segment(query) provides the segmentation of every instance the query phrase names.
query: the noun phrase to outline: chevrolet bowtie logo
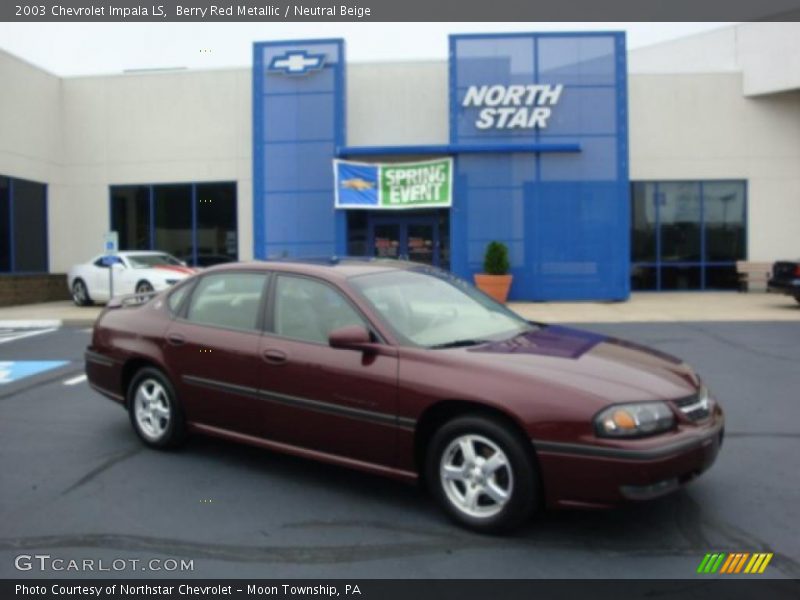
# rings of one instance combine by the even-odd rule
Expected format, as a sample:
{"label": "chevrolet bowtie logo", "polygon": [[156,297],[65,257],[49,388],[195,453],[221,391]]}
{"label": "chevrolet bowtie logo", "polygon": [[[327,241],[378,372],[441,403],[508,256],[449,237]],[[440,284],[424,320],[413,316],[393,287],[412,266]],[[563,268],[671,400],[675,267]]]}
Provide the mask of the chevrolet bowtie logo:
{"label": "chevrolet bowtie logo", "polygon": [[358,191],[363,191],[374,188],[376,183],[370,182],[360,178],[350,178],[352,179],[342,180],[341,187],[345,189],[350,189]]}
{"label": "chevrolet bowtie logo", "polygon": [[324,54],[310,54],[303,50],[299,51],[288,51],[282,55],[274,56],[269,65],[268,70],[293,75],[298,75],[305,74],[311,71],[323,69],[325,56]]}

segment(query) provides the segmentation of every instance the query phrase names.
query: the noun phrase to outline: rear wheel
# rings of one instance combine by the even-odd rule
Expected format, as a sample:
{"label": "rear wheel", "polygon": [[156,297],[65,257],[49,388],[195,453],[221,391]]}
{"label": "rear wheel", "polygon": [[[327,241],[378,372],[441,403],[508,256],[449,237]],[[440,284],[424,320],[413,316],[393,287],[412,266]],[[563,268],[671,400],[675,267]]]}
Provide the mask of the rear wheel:
{"label": "rear wheel", "polygon": [[435,497],[447,513],[459,523],[479,532],[496,533],[510,530],[520,525],[531,516],[536,507],[537,491],[537,476],[531,455],[520,436],[502,421],[479,415],[472,415],[457,418],[446,423],[434,434],[426,460],[426,476]]}
{"label": "rear wheel", "polygon": [[166,376],[157,369],[148,367],[140,370],[134,377],[129,387],[127,400],[131,422],[135,431],[147,445],[158,448],[174,447],[180,444],[185,437],[185,423],[173,387]]}
{"label": "rear wheel", "polygon": [[93,304],[93,302],[90,297],[86,285],[82,279],[76,279],[72,285],[72,298],[74,303],[78,306],[89,306]]}

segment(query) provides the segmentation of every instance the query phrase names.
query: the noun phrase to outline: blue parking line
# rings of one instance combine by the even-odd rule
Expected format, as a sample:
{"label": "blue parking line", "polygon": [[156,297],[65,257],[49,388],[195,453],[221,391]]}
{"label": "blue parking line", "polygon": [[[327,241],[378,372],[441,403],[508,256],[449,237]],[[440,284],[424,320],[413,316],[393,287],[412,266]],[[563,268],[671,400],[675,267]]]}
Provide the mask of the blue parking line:
{"label": "blue parking line", "polygon": [[69,361],[57,361],[0,361],[0,385],[14,382],[50,370],[56,369],[69,363]]}

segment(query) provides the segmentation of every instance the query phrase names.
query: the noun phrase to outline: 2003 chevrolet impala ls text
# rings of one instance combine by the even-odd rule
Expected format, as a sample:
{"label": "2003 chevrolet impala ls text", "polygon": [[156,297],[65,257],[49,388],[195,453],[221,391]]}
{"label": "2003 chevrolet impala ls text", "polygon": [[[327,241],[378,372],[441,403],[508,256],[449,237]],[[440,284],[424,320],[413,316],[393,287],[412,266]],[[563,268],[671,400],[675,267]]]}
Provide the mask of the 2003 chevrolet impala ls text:
{"label": "2003 chevrolet impala ls text", "polygon": [[86,356],[87,376],[94,389],[127,407],[134,430],[151,447],[172,447],[193,431],[411,481],[423,480],[447,512],[460,523],[479,531],[504,531],[525,521],[537,507],[601,507],[660,496],[690,480],[713,464],[723,439],[723,412],[693,370],[682,361],[646,347],[580,330],[528,322],[448,273],[412,263],[378,260],[333,260],[241,263],[210,268],[145,301],[115,300],[99,315]]}

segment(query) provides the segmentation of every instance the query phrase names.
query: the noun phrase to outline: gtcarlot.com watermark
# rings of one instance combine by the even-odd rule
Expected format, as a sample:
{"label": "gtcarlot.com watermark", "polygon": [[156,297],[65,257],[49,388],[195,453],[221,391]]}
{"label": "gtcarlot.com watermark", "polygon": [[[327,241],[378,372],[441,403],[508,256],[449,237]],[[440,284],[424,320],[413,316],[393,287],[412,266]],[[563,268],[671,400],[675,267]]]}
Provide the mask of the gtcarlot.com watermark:
{"label": "gtcarlot.com watermark", "polygon": [[189,572],[194,571],[194,563],[193,559],[154,558],[150,559],[121,558],[111,559],[81,558],[80,559],[55,557],[48,554],[20,554],[15,557],[14,562],[15,568],[20,571],[59,572],[65,571],[72,572],[109,572],[142,571],[165,572]]}

